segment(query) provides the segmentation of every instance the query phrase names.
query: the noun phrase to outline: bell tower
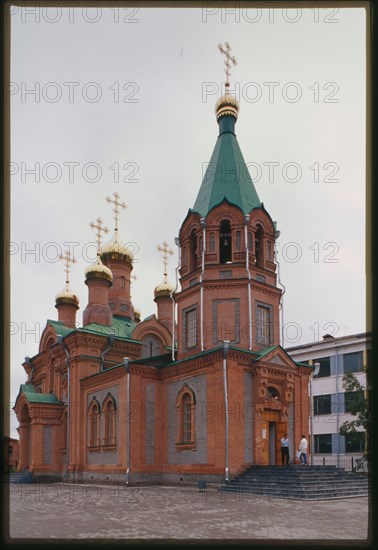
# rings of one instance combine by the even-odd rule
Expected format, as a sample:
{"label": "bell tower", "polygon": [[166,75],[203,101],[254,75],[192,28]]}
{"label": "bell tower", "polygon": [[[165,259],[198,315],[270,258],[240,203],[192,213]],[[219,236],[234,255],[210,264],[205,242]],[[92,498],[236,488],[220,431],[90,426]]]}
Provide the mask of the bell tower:
{"label": "bell tower", "polygon": [[219,48],[226,57],[226,75],[225,94],[217,101],[215,110],[219,129],[219,135],[194,205],[189,211],[180,229],[179,240],[181,255],[180,281],[182,290],[175,296],[178,307],[178,358],[185,358],[219,346],[226,340],[243,349],[258,351],[280,343],[279,310],[281,291],[277,286],[276,267],[274,255],[276,232],[275,224],[259,198],[240,149],[235,132],[239,111],[239,104],[234,96],[228,92],[231,63],[236,64],[236,59],[230,55],[231,46],[227,43]]}

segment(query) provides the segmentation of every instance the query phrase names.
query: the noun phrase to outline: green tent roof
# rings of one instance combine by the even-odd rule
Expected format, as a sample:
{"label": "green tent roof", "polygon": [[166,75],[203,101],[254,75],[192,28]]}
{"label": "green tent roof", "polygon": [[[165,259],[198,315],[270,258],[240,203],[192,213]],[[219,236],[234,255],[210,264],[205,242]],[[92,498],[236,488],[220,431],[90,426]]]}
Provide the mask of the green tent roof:
{"label": "green tent roof", "polygon": [[206,217],[210,210],[225,200],[241,209],[245,215],[262,204],[258,196],[242,154],[234,132],[235,117],[228,115],[221,118],[219,122],[220,133],[204,177],[192,211],[199,213],[202,217]]}
{"label": "green tent roof", "polygon": [[32,384],[21,384],[19,394],[23,393],[25,396],[28,402],[32,403],[55,404],[59,404],[61,403],[58,399],[55,394],[51,393],[47,394],[42,393],[38,393],[35,388]]}

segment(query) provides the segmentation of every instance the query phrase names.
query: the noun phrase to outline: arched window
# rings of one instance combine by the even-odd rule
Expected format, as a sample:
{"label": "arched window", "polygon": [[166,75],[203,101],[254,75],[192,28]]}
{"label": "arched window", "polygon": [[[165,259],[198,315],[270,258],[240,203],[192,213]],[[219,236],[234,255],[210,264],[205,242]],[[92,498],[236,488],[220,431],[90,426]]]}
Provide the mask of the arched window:
{"label": "arched window", "polygon": [[61,441],[61,449],[63,450],[67,449],[68,425],[68,414],[66,410],[63,414],[62,419],[62,428],[61,432],[62,436]]}
{"label": "arched window", "polygon": [[176,404],[178,413],[178,440],[176,444],[177,449],[195,449],[195,397],[193,391],[185,384],[183,388],[179,393],[176,400]]}
{"label": "arched window", "polygon": [[182,401],[183,407],[183,443],[191,442],[192,430],[192,418],[191,401],[191,397],[187,392],[183,397]]}
{"label": "arched window", "polygon": [[259,224],[256,229],[255,238],[255,249],[256,265],[261,266],[262,268],[264,259],[263,256],[263,240],[264,232],[262,226]]}
{"label": "arched window", "polygon": [[126,286],[126,280],[124,276],[121,276],[120,279],[120,288],[121,290],[125,290]]}
{"label": "arched window", "polygon": [[193,229],[190,234],[189,242],[190,250],[190,262],[189,267],[190,271],[192,271],[196,270],[197,266],[197,238],[195,229]]}
{"label": "arched window", "polygon": [[102,409],[104,416],[104,446],[114,446],[116,443],[116,404],[114,398],[109,393],[104,401]]}
{"label": "arched window", "polygon": [[220,263],[231,263],[232,259],[232,249],[231,228],[229,220],[223,220],[220,225],[219,247],[220,257]]}
{"label": "arched window", "polygon": [[98,401],[94,397],[90,404],[88,411],[88,447],[98,447],[100,444],[100,409]]}

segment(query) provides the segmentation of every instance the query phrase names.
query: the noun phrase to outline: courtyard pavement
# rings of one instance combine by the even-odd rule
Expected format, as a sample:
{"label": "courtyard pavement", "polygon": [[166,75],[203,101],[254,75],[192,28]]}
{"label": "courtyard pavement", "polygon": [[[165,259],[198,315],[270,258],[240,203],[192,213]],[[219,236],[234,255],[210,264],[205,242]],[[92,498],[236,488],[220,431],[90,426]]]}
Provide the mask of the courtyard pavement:
{"label": "courtyard pavement", "polygon": [[316,501],[297,501],[242,494],[223,494],[210,487],[203,493],[196,487],[141,486],[137,487],[56,483],[52,484],[11,484],[9,488],[10,540],[25,539],[25,543],[34,539],[43,539],[52,542],[61,539],[78,539],[82,542],[98,540],[132,542],[155,539],[175,541],[202,542],[215,540],[232,541],[252,540],[307,541],[362,541],[368,537],[368,497],[363,497]]}

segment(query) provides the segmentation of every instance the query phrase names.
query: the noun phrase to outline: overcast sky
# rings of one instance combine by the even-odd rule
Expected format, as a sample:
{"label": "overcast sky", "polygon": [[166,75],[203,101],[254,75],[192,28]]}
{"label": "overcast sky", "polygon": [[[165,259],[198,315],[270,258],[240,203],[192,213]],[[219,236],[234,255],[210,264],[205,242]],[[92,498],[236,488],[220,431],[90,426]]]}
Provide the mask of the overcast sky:
{"label": "overcast sky", "polygon": [[281,279],[286,288],[284,299],[285,342],[287,346],[319,340],[327,332],[337,336],[365,331],[365,9],[251,9],[236,13],[217,9],[74,9],[50,8],[35,12],[15,7],[12,18],[11,67],[12,135],[11,244],[12,260],[11,287],[12,312],[11,343],[12,401],[26,377],[21,365],[26,355],[34,356],[47,319],[57,319],[54,296],[65,286],[64,266],[56,257],[73,242],[77,263],[71,271],[71,288],[80,296],[79,322],[88,299],[83,273],[94,253],[94,232],[88,225],[100,215],[110,230],[113,226],[112,212],[104,197],[117,191],[129,207],[121,214],[120,235],[127,242],[136,244],[132,300],[144,317],[156,312],[152,290],[163,278],[163,265],[156,246],[166,240],[175,251],[168,268],[172,282],[178,254],[174,241],[181,224],[194,202],[218,135],[214,107],[224,80],[224,65],[217,44],[229,40],[238,62],[230,77],[241,106],[235,132],[258,193],[281,233],[278,243]]}

